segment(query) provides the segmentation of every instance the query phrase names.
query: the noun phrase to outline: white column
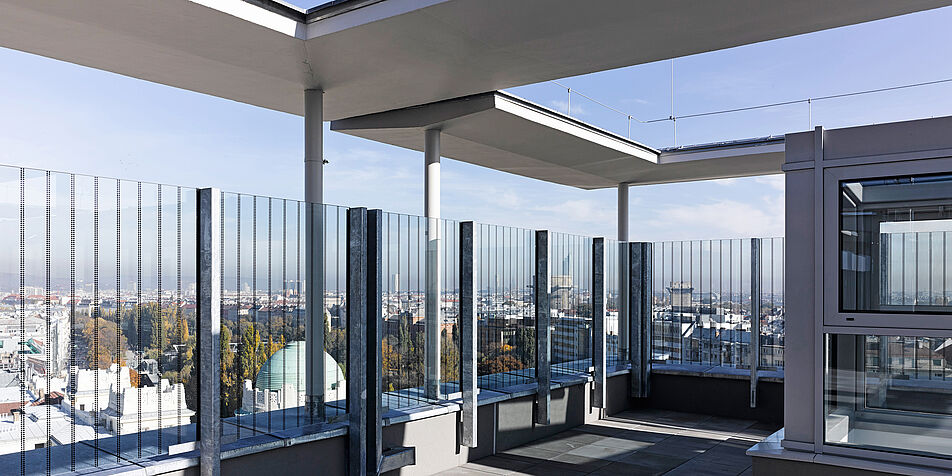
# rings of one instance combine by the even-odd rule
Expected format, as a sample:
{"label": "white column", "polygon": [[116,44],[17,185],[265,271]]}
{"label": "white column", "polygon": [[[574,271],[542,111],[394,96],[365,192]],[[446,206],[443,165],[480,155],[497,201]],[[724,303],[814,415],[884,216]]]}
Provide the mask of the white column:
{"label": "white column", "polygon": [[624,361],[628,359],[629,339],[629,292],[630,288],[629,281],[629,246],[623,244],[629,240],[629,193],[630,183],[620,183],[617,189],[617,239],[619,243],[618,260],[619,303],[618,310],[619,314],[618,321],[618,349],[620,360]]}
{"label": "white column", "polygon": [[436,399],[440,398],[440,355],[442,315],[440,307],[441,300],[440,277],[441,264],[440,237],[440,129],[425,130],[425,143],[424,147],[425,163],[425,215],[427,219],[425,281],[426,285],[425,300],[426,382],[426,397]]}
{"label": "white column", "polygon": [[306,371],[306,407],[310,418],[323,419],[325,415],[324,322],[323,310],[324,284],[323,205],[323,91],[318,89],[305,90],[305,140],[304,181],[306,209],[305,259]]}

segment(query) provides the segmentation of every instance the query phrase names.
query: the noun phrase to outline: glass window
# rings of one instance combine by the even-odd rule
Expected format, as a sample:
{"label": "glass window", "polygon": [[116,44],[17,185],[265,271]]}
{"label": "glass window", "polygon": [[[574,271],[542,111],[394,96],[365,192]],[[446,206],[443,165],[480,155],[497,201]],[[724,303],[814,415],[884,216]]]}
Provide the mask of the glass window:
{"label": "glass window", "polygon": [[952,197],[952,175],[930,175],[840,182],[840,308],[844,312],[945,313],[952,311]]}
{"label": "glass window", "polygon": [[824,385],[825,407],[825,444],[929,456],[952,457],[952,368],[949,363],[952,353],[952,337],[913,337],[874,335],[826,335]]}

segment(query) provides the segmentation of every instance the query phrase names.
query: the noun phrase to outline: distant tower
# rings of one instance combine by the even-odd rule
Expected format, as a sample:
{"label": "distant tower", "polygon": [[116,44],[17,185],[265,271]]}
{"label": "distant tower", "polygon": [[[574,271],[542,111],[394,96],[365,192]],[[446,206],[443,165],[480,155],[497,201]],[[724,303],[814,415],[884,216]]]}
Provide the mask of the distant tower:
{"label": "distant tower", "polygon": [[693,313],[694,311],[692,296],[693,292],[693,287],[691,282],[671,282],[667,289],[671,297],[671,308],[672,313]]}

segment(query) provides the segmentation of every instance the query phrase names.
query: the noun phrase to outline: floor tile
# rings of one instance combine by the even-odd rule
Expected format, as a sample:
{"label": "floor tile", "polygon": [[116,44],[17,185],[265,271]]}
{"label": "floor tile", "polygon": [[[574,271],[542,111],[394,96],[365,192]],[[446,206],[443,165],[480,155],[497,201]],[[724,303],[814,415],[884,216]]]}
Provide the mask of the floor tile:
{"label": "floor tile", "polygon": [[634,451],[617,448],[596,445],[592,444],[568,451],[567,454],[592,458],[596,458],[605,460],[616,461],[621,459],[633,453]]}
{"label": "floor tile", "polygon": [[703,476],[751,476],[751,458],[745,454],[748,448],[776,430],[776,426],[744,420],[651,409],[638,409],[594,422],[464,465],[449,472],[439,473],[445,476],[528,475],[548,476],[605,475],[629,475],[634,476],[664,474],[672,476],[694,475]]}
{"label": "floor tile", "polygon": [[517,458],[513,458],[497,455],[492,455],[463,465],[462,467],[493,474],[506,475],[511,473],[538,464],[538,460],[527,458],[521,459]]}
{"label": "floor tile", "polygon": [[501,452],[502,455],[513,455],[539,459],[541,461],[549,460],[560,454],[559,452],[527,446],[514,448]]}
{"label": "floor tile", "polygon": [[570,464],[578,471],[589,472],[593,471],[612,463],[612,461],[598,458],[593,458],[565,453],[554,458],[554,461]]}

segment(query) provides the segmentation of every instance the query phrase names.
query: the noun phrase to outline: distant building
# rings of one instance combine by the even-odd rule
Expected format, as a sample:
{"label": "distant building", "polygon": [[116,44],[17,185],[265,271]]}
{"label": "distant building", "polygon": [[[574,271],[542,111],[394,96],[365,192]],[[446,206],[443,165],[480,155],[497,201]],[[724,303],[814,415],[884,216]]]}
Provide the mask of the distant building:
{"label": "distant building", "polygon": [[591,336],[592,320],[588,318],[576,317],[563,317],[554,320],[553,329],[551,336],[551,344],[552,362],[568,362],[587,358],[591,356]]}
{"label": "distant building", "polygon": [[555,308],[563,311],[570,309],[571,303],[571,292],[573,288],[573,279],[571,275],[567,274],[555,275],[551,277],[552,298]]}
{"label": "distant building", "polygon": [[73,372],[67,391],[67,397],[61,406],[67,411],[73,406],[78,422],[103,428],[114,435],[118,430],[123,434],[138,432],[141,420],[141,430],[152,430],[188,424],[195,412],[186,406],[184,385],[180,383],[171,384],[167,379],[160,379],[155,386],[132,388],[129,367],[112,364],[109,369],[98,369],[92,370],[80,369]]}
{"label": "distant building", "polygon": [[667,289],[671,298],[671,313],[694,313],[693,296],[693,287],[691,282],[671,282]]}

